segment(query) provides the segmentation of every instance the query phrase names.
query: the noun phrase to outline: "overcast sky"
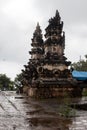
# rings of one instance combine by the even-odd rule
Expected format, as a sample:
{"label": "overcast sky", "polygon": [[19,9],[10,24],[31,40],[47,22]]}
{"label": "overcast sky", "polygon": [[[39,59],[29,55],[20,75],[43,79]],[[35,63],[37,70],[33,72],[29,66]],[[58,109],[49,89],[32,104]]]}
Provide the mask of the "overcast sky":
{"label": "overcast sky", "polygon": [[15,76],[21,72],[21,69],[23,69],[23,64],[27,64],[28,60],[30,57],[28,53],[29,52],[31,48],[30,43],[31,45],[31,39],[36,26],[37,22],[39,22],[42,30],[43,35],[45,33],[44,29],[46,28],[48,24],[48,20],[55,15],[55,11],[58,9],[60,13],[61,19],[63,22],[64,20],[64,26],[63,30],[65,31],[66,41],[65,45],[66,43],[65,55],[68,59],[69,60],[73,62],[79,60],[80,56],[82,57],[80,58],[84,58],[84,55],[87,54],[87,0],[0,0],[0,73],[4,73],[13,80]]}

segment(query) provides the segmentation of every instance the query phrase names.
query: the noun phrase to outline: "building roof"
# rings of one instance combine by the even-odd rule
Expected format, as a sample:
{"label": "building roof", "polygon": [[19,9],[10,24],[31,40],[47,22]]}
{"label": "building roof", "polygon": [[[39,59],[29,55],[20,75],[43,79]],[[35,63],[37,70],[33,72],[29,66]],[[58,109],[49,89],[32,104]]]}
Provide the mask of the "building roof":
{"label": "building roof", "polygon": [[85,71],[77,71],[76,70],[72,71],[72,73],[73,78],[74,78],[78,80],[84,81],[87,80],[87,72]]}

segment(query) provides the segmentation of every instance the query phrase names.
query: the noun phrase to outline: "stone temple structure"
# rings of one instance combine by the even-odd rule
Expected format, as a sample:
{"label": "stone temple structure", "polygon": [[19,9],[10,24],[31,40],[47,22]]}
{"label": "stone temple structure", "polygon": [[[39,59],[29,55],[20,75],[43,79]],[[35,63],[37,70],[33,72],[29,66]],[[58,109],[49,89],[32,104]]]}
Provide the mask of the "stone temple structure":
{"label": "stone temple structure", "polygon": [[69,61],[67,61],[67,59],[64,54],[65,44],[65,33],[63,30],[63,23],[61,20],[61,18],[58,11],[56,11],[56,13],[54,17],[50,19],[49,18],[49,23],[46,29],[44,30],[46,31],[45,36],[45,42],[42,37],[42,32],[38,22],[35,30],[36,31],[34,31],[31,45],[32,47],[31,51],[29,52],[31,56],[31,60],[30,58],[29,61],[27,65],[24,65],[25,69],[23,70],[22,71],[23,79],[22,84],[23,82],[24,92],[26,92],[29,96],[34,97],[43,97],[41,98],[57,97],[66,95],[75,96],[80,96],[81,94],[81,90],[73,79],[69,69],[68,70],[68,66],[72,63]]}

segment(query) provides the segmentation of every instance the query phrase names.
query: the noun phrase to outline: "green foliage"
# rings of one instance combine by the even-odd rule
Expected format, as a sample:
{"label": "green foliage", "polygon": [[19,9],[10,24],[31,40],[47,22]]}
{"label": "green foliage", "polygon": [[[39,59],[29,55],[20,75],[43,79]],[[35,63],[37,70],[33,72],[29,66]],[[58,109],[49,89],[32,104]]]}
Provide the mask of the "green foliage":
{"label": "green foliage", "polygon": [[87,96],[87,89],[83,89],[82,96]]}
{"label": "green foliage", "polygon": [[14,88],[14,82],[9,79],[11,78],[9,78],[4,74],[0,74],[0,89],[3,90],[13,90]]}
{"label": "green foliage", "polygon": [[71,117],[71,113],[72,109],[68,106],[62,106],[61,111],[60,111],[62,116],[66,117],[68,117],[66,118]]}
{"label": "green foliage", "polygon": [[23,81],[22,73],[21,73],[17,75],[14,81],[16,89],[17,88],[23,87],[22,86],[22,79]]}
{"label": "green foliage", "polygon": [[76,113],[75,109],[72,109],[70,106],[70,102],[71,102],[70,98],[66,97],[65,96],[63,104],[60,108],[60,115],[67,118],[74,117],[75,117]]}
{"label": "green foliage", "polygon": [[73,66],[74,69],[80,71],[87,71],[87,55],[85,55],[85,60],[81,60],[77,62],[75,62],[70,66]]}

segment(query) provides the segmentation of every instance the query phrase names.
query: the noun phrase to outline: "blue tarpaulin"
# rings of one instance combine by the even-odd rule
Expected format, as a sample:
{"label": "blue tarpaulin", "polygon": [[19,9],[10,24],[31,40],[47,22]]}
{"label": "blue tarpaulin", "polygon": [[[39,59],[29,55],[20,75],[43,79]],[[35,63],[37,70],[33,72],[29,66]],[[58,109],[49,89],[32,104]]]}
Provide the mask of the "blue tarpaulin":
{"label": "blue tarpaulin", "polygon": [[72,73],[73,78],[74,78],[78,80],[84,81],[87,80],[87,72],[83,71],[77,71],[76,70],[72,71]]}

